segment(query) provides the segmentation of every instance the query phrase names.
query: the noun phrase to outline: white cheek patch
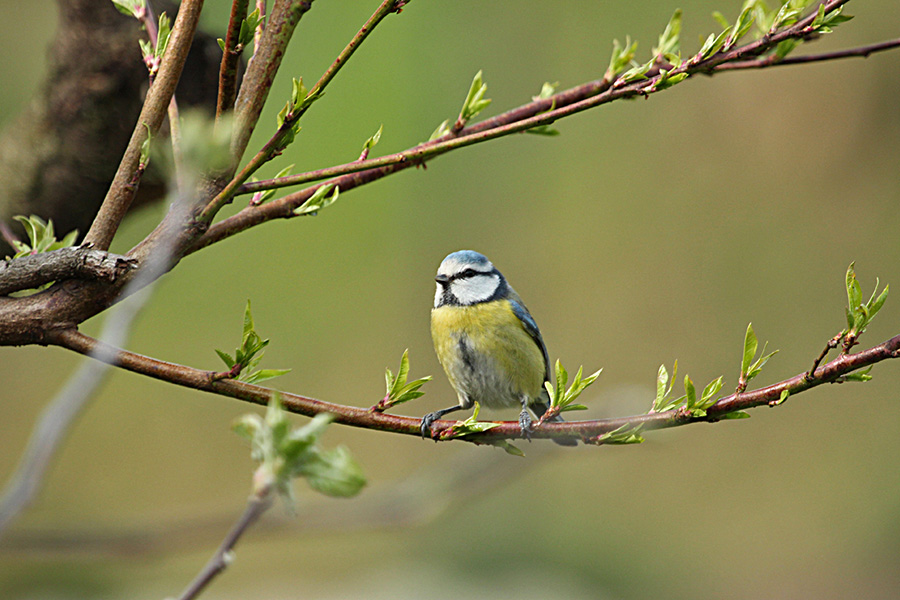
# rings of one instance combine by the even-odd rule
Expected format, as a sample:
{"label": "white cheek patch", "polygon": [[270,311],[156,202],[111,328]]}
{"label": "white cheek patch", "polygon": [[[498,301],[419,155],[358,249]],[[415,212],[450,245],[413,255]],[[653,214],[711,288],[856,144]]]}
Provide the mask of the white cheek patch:
{"label": "white cheek patch", "polygon": [[500,283],[500,277],[493,273],[490,273],[456,280],[451,283],[451,292],[463,306],[485,301],[492,297],[496,291]]}

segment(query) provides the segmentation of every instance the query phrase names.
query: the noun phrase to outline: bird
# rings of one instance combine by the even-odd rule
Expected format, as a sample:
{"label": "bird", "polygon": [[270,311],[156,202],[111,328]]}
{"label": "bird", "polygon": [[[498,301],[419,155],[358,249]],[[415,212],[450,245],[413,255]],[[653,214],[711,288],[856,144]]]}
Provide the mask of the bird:
{"label": "bird", "polygon": [[[458,397],[458,404],[428,414],[422,419],[421,430],[423,437],[431,437],[431,425],[448,413],[472,408],[475,402],[487,408],[521,407],[518,424],[527,437],[533,427],[532,414],[539,419],[549,408],[549,397],[543,382],[551,380],[548,353],[537,323],[517,293],[486,256],[473,250],[461,250],[449,254],[441,263],[435,276],[436,288],[431,318],[431,332],[437,357]],[[578,445],[576,440],[554,439],[562,445]],[[558,414],[551,421],[564,421]]]}

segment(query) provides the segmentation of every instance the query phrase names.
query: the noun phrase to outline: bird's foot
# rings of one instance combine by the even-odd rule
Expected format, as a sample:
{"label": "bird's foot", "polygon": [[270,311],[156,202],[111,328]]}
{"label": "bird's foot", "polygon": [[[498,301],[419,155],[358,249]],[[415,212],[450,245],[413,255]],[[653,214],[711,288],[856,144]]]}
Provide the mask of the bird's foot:
{"label": "bird's foot", "polygon": [[530,413],[525,409],[523,409],[520,414],[518,420],[520,428],[525,438],[530,441],[531,439],[531,432],[534,426],[533,423],[533,419]]}

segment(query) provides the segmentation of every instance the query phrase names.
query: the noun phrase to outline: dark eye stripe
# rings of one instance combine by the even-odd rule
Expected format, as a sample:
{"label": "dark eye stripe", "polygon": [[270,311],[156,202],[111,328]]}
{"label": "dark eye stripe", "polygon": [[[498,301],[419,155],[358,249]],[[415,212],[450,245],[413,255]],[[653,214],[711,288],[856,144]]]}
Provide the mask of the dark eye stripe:
{"label": "dark eye stripe", "polygon": [[453,281],[459,279],[467,279],[472,278],[478,276],[489,276],[493,275],[493,271],[478,271],[472,268],[468,268],[463,271],[456,274],[450,277],[450,280]]}

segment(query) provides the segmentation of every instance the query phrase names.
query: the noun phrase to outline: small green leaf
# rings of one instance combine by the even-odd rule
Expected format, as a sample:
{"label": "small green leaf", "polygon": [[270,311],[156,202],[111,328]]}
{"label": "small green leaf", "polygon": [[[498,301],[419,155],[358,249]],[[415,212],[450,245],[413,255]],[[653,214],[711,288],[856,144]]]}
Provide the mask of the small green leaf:
{"label": "small green leaf", "polygon": [[239,377],[238,379],[247,383],[257,384],[264,381],[287,374],[292,370],[290,369],[263,369],[251,373],[244,377]]}
{"label": "small green leaf", "polygon": [[681,9],[676,9],[664,31],[659,37],[658,44],[652,51],[654,56],[658,59],[668,55],[677,53],[679,50],[681,27],[682,13]]}
{"label": "small green leaf", "polygon": [[223,361],[230,370],[235,364],[235,360],[231,356],[231,355],[221,350],[215,349],[215,351],[218,355]]}
{"label": "small green leaf", "polygon": [[474,77],[465,101],[461,110],[459,118],[462,123],[467,122],[476,116],[490,104],[492,100],[484,98],[488,86],[483,82],[481,69],[479,70]]}
{"label": "small green leaf", "polygon": [[146,15],[146,9],[144,4],[144,0],[112,0],[115,7],[119,12],[126,15],[140,20]]}
{"label": "small green leaf", "polygon": [[645,439],[639,434],[643,428],[643,424],[632,425],[627,423],[614,430],[603,434],[596,438],[595,442],[599,444],[607,444],[614,445],[638,443],[642,443]]}
{"label": "small green leaf", "polygon": [[498,423],[484,422],[477,421],[480,408],[479,402],[475,401],[473,413],[469,418],[461,421],[457,421],[450,429],[450,431],[454,437],[460,437],[472,434],[483,433],[500,425]]}
{"label": "small green leaf", "polygon": [[449,119],[442,122],[434,131],[430,136],[428,141],[432,141],[442,137],[450,133]]}
{"label": "small green leaf", "polygon": [[369,137],[364,144],[363,149],[364,152],[367,152],[379,142],[383,131],[383,123],[373,136]]}
{"label": "small green leaf", "polygon": [[224,39],[220,38],[217,38],[217,42],[222,52],[224,52],[226,48],[226,44]]}
{"label": "small green leaf", "polygon": [[780,394],[779,400],[770,403],[771,406],[775,406],[779,405],[783,403],[787,400],[790,395],[790,390],[785,388]]}
{"label": "small green leaf", "polygon": [[722,415],[719,418],[723,420],[730,419],[739,419],[750,418],[750,414],[746,412],[741,410],[741,411],[730,412]]}
{"label": "small green leaf", "polygon": [[851,373],[844,375],[842,379],[849,382],[866,382],[871,380],[872,378],[871,372],[873,367],[871,364],[869,367],[864,369],[857,372]]}
{"label": "small green leaf", "polygon": [[497,440],[489,442],[491,445],[502,448],[506,453],[512,455],[521,457],[525,457],[525,453],[519,448],[506,440]]}
{"label": "small green leaf", "polygon": [[[299,216],[309,215],[314,216],[321,210],[331,205],[338,199],[340,191],[339,187],[332,183],[328,183],[318,187],[311,197],[298,207],[293,210],[293,214]],[[326,197],[328,193],[333,189],[333,193],[330,197]]]}

